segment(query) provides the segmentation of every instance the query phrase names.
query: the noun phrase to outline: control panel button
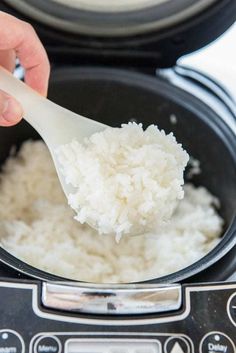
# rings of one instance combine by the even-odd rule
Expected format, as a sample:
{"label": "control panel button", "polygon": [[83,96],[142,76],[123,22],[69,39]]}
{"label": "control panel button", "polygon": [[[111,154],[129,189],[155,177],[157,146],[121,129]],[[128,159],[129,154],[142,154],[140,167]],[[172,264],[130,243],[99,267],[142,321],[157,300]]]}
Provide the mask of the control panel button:
{"label": "control panel button", "polygon": [[170,337],[166,342],[164,348],[164,352],[167,353],[191,353],[190,345],[186,339],[182,337]]}
{"label": "control panel button", "polygon": [[236,326],[236,293],[234,293],[230,298],[228,304],[228,314],[230,318],[230,319],[235,326]]}
{"label": "control panel button", "polygon": [[25,352],[25,348],[23,339],[22,338],[16,331],[10,330],[0,330],[0,352],[6,352],[23,353]]}
{"label": "control panel button", "polygon": [[61,353],[62,349],[61,343],[57,337],[53,336],[42,336],[44,337],[40,337],[36,342],[34,348],[34,353]]}
{"label": "control panel button", "polygon": [[235,353],[235,349],[233,341],[226,335],[220,332],[212,332],[203,337],[203,338],[200,344],[200,353]]}

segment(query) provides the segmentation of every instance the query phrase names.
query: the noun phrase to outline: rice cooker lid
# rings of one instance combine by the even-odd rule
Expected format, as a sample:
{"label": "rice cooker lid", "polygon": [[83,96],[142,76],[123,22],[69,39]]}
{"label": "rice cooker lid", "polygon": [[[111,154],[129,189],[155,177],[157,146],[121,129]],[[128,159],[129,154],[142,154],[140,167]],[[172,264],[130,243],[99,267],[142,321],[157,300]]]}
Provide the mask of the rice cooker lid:
{"label": "rice cooker lid", "polygon": [[136,60],[134,64],[154,62],[157,67],[170,67],[174,65],[179,57],[203,47],[218,37],[236,20],[236,0],[122,0],[118,1],[102,0],[3,0],[7,5],[32,21],[53,59],[58,58],[60,53],[66,56],[66,52],[76,54],[81,58],[88,57],[95,61],[108,60],[122,64]]}

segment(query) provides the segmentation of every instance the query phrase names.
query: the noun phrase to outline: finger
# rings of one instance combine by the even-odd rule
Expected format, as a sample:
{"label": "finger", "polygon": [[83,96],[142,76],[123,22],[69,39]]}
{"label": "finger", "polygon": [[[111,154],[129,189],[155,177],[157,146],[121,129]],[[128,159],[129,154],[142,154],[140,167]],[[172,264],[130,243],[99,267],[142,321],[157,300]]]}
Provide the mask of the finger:
{"label": "finger", "polygon": [[18,101],[17,101],[12,97],[2,91],[0,91],[0,125],[3,126],[9,126],[13,125],[17,123],[21,120],[23,113],[22,107],[21,106]]}
{"label": "finger", "polygon": [[[17,55],[22,65],[26,70],[25,76],[25,80],[27,84],[40,93],[46,96],[47,94],[50,69],[49,61],[45,50],[43,47],[32,26],[26,23],[22,23],[26,26],[27,36],[25,36],[23,40],[16,48]],[[28,44],[31,43],[31,45]]]}
{"label": "finger", "polygon": [[50,66],[46,52],[36,33],[31,25],[3,12],[0,12],[0,50],[14,49],[21,64],[26,69],[25,79],[26,83],[43,95],[47,95],[48,82],[50,70]]}
{"label": "finger", "polygon": [[16,58],[16,54],[14,50],[3,50],[1,51],[0,52],[0,65],[4,67],[6,69],[11,72],[13,72],[15,68]]}

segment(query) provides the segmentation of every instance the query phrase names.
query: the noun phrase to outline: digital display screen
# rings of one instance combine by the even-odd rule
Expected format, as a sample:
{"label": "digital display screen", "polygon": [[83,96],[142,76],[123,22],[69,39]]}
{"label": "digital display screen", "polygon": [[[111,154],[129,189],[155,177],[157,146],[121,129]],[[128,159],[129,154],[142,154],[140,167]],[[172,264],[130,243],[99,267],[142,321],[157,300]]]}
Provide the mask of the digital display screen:
{"label": "digital display screen", "polygon": [[71,339],[66,342],[65,353],[161,353],[161,346],[160,342],[156,341],[148,340],[142,340],[134,339],[136,340],[128,339],[85,339]]}

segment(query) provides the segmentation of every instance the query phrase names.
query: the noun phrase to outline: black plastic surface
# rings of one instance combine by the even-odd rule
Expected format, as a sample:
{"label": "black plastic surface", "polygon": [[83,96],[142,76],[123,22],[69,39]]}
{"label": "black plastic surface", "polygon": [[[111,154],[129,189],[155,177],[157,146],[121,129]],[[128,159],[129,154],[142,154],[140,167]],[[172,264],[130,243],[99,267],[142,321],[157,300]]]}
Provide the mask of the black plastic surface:
{"label": "black plastic surface", "polygon": [[[104,342],[106,339],[108,347],[111,339],[128,340],[136,340],[158,341],[160,345],[160,352],[171,353],[174,344],[178,343],[185,353],[216,353],[235,353],[236,335],[235,337],[236,315],[235,306],[236,283],[193,286],[187,286],[183,287],[184,299],[181,310],[166,313],[161,315],[157,314],[139,316],[135,315],[122,317],[74,314],[47,309],[41,306],[41,285],[39,281],[31,281],[11,282],[1,278],[0,283],[0,352],[33,353],[57,352],[57,346],[61,346],[61,353],[70,353],[65,348],[66,342],[70,339],[77,339],[79,348],[81,339],[88,342],[92,339]],[[19,336],[24,344],[26,350],[2,350],[11,347],[19,347]],[[209,343],[213,345],[220,345],[226,350],[210,349]],[[130,350],[122,349],[117,352],[130,353]],[[41,341],[41,350],[34,350]],[[167,344],[170,344],[170,349],[166,350]],[[97,350],[90,353],[101,353]],[[149,353],[148,348],[144,353]],[[84,352],[78,349],[79,353]],[[48,351],[43,346],[47,346]]]}

